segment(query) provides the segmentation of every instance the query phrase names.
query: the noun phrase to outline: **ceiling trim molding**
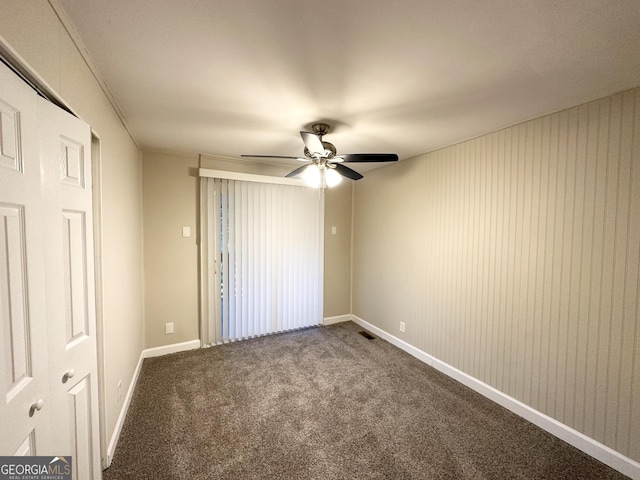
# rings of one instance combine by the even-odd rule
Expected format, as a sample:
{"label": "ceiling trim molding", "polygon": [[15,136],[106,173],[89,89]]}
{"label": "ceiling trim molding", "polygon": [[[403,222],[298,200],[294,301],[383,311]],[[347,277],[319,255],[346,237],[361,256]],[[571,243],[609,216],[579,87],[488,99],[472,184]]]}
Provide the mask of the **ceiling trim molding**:
{"label": "ceiling trim molding", "polygon": [[136,146],[140,151],[141,149],[134,135],[122,110],[107,85],[97,66],[93,60],[82,38],[72,22],[70,18],[58,0],[47,0],[50,5],[68,34],[89,69],[113,108],[121,122]]}

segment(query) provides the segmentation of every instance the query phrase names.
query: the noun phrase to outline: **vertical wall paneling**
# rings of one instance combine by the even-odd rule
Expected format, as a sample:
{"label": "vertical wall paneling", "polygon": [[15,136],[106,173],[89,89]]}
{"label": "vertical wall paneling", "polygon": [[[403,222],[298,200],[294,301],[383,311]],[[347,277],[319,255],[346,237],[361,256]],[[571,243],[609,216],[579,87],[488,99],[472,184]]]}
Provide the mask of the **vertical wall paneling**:
{"label": "vertical wall paneling", "polygon": [[616,207],[618,172],[618,160],[620,117],[620,97],[611,99],[608,123],[607,162],[605,192],[604,226],[603,237],[601,274],[602,278],[600,295],[599,322],[598,336],[599,340],[597,352],[598,357],[596,385],[596,405],[595,412],[604,412],[596,418],[594,437],[604,439],[608,420],[607,408],[608,376],[612,327],[610,320],[612,307],[611,303],[613,287],[614,247],[616,220]]}
{"label": "vertical wall paneling", "polygon": [[[498,236],[496,240],[497,256],[497,267],[496,276],[498,281],[496,285],[496,294],[494,298],[494,305],[500,305],[494,309],[495,324],[499,325],[497,338],[495,364],[495,376],[494,383],[498,389],[506,388],[506,368],[508,353],[507,345],[509,332],[508,328],[510,311],[510,306],[508,300],[508,288],[510,275],[508,258],[509,252],[509,245],[503,241],[510,233],[511,185],[509,179],[511,174],[510,153],[510,131],[498,131],[498,142],[497,151],[498,163],[499,203],[497,209],[497,230]],[[460,272],[462,278],[465,272]]]}
{"label": "vertical wall paneling", "polygon": [[[636,240],[638,234],[636,230],[634,234],[637,244],[631,246],[631,250],[636,256],[636,271],[629,269],[629,275],[635,274],[636,287],[635,298],[635,313],[630,309],[629,313],[635,319],[633,336],[635,340],[633,351],[634,357],[630,397],[631,415],[630,426],[627,439],[630,451],[629,456],[633,458],[640,458],[640,422],[640,408],[636,408],[640,400],[640,303],[640,268],[640,241]],[[638,229],[638,218],[640,206],[640,166],[637,159],[640,154],[640,122],[637,117],[640,110],[640,90],[635,91],[635,124],[633,150],[634,160],[633,191],[633,208],[632,215],[634,228]],[[631,290],[629,295],[634,295]]]}
{"label": "vertical wall paneling", "polygon": [[[640,462],[640,88],[540,118],[381,169],[374,170],[355,186],[353,284],[353,313],[418,348],[633,459]],[[398,333],[398,316],[407,323],[407,334]]]}
{"label": "vertical wall paneling", "polygon": [[634,149],[634,134],[636,127],[634,120],[638,114],[635,100],[636,94],[630,91],[624,95],[623,142],[624,147],[621,152],[623,160],[625,181],[622,191],[627,197],[622,199],[621,204],[625,205],[619,214],[625,217],[625,229],[621,235],[624,239],[624,268],[623,286],[620,299],[618,303],[622,305],[620,314],[621,322],[620,333],[621,337],[619,365],[619,372],[620,380],[616,396],[619,400],[619,407],[616,420],[617,425],[616,436],[619,448],[628,453],[630,447],[629,434],[632,407],[631,402],[631,391],[633,380],[633,366],[639,352],[634,352],[637,323],[636,310],[638,279],[638,251],[640,243],[640,198],[638,194],[638,187],[640,183],[638,172],[640,165],[637,159],[638,151]]}
{"label": "vertical wall paneling", "polygon": [[567,303],[567,336],[565,368],[565,375],[563,417],[565,422],[573,424],[573,414],[576,409],[575,401],[576,383],[576,363],[577,341],[580,330],[580,323],[577,315],[579,306],[579,280],[581,264],[582,240],[583,200],[584,180],[583,144],[586,137],[586,123],[584,118],[585,106],[572,110],[575,114],[573,128],[576,132],[572,135],[570,143],[572,164],[571,183],[569,189],[573,194],[571,206],[571,229],[568,274],[569,288]]}
{"label": "vertical wall paneling", "polygon": [[590,285],[586,293],[588,300],[588,327],[585,354],[585,372],[584,421],[584,433],[590,436],[595,436],[596,418],[593,414],[596,408],[597,376],[599,361],[598,349],[600,322],[600,314],[602,278],[605,215],[608,137],[609,112],[608,105],[603,102],[599,102],[591,106],[594,111],[594,118],[590,125],[594,131],[589,137],[595,145],[588,150],[594,161],[593,198],[593,207],[590,211],[592,222],[591,273],[589,277]]}
{"label": "vertical wall paneling", "polygon": [[542,291],[540,279],[542,268],[536,268],[538,258],[543,259],[541,238],[544,238],[544,226],[541,222],[541,213],[545,207],[545,202],[542,196],[542,145],[541,136],[543,119],[537,119],[532,126],[533,135],[531,139],[531,159],[533,171],[532,210],[531,220],[532,228],[532,243],[529,253],[528,261],[532,288],[528,289],[528,309],[530,321],[527,356],[529,369],[532,373],[526,380],[527,404],[538,406],[538,398],[539,380],[540,374],[539,367],[542,337],[539,312],[541,301]]}

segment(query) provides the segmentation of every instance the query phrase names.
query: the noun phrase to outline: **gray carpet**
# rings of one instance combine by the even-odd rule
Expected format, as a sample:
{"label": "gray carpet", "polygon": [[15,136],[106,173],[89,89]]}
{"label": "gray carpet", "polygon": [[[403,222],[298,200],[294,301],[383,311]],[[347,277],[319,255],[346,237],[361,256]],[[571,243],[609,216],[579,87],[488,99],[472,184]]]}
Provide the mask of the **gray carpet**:
{"label": "gray carpet", "polygon": [[362,329],[351,322],[327,327],[321,327],[145,360],[111,467],[104,472],[104,479],[581,479],[618,479],[627,478],[433,369],[381,339],[369,340],[357,333]]}

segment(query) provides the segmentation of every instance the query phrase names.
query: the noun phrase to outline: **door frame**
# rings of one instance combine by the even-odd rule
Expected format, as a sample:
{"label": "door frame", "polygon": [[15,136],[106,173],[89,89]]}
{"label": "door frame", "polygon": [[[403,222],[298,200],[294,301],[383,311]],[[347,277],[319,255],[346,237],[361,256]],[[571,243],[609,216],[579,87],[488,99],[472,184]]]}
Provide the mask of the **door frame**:
{"label": "door frame", "polygon": [[108,449],[106,405],[105,364],[104,307],[103,260],[102,211],[102,182],[101,139],[92,127],[91,129],[92,192],[94,260],[95,307],[98,380],[99,427],[101,464],[103,470],[109,466]]}
{"label": "door frame", "polygon": [[[102,233],[102,188],[100,144],[100,136],[91,128],[92,139],[91,140],[93,179],[92,201],[94,240],[94,263],[96,310],[96,335],[97,349],[98,381],[99,437],[101,463],[102,469],[107,468],[108,462],[107,450],[108,446],[106,423],[105,352],[104,343],[103,290]],[[0,61],[6,65],[40,95],[62,109],[77,117],[81,118],[63,99],[4,39],[0,35]]]}

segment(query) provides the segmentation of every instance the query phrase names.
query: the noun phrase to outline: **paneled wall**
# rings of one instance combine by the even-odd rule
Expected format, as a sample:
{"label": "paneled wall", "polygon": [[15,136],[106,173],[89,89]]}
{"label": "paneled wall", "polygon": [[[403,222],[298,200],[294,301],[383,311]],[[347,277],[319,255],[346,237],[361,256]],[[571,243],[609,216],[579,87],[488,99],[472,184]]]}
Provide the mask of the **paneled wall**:
{"label": "paneled wall", "polygon": [[[635,460],[640,460],[640,268],[640,88],[553,114],[371,172],[355,186],[353,313],[407,342]],[[399,333],[399,321],[406,322],[406,333]]]}

